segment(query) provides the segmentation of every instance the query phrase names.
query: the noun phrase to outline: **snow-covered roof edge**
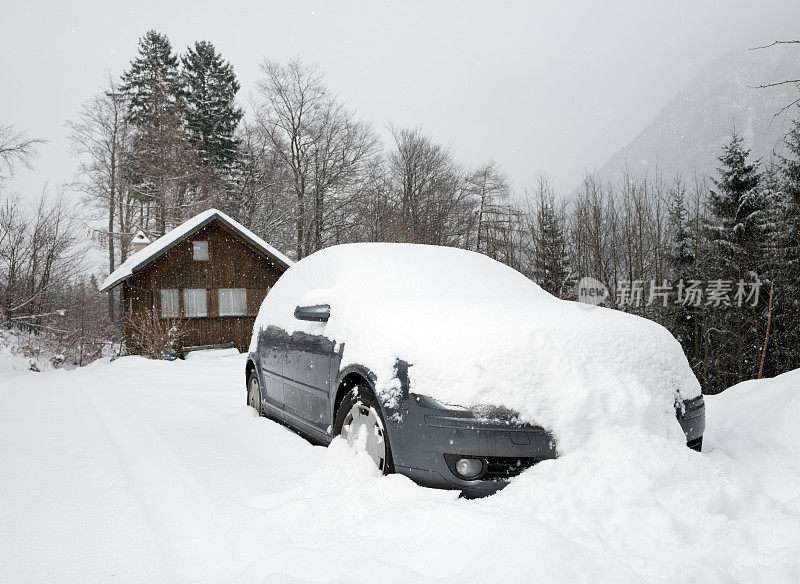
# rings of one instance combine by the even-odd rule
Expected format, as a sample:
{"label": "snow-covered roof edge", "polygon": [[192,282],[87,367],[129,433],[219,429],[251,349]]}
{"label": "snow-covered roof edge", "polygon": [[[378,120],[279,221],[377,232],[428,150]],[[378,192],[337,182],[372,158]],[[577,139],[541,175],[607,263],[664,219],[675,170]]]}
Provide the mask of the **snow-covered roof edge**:
{"label": "snow-covered roof edge", "polygon": [[224,213],[216,209],[209,209],[184,222],[132,255],[106,278],[100,287],[100,291],[105,291],[115,286],[130,276],[136,271],[155,259],[179,242],[207,224],[217,217],[255,246],[287,267],[294,265],[291,260],[245,227]]}

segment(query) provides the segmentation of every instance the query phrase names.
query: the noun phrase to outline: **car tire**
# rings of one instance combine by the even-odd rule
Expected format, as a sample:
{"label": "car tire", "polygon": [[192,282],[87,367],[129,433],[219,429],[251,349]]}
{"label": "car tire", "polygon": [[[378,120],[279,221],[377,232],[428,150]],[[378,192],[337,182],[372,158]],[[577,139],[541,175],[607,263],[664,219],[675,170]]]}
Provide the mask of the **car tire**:
{"label": "car tire", "polygon": [[337,410],[334,423],[334,435],[343,437],[349,444],[353,445],[357,438],[352,429],[354,419],[358,426],[364,425],[367,433],[366,437],[367,443],[358,446],[370,454],[381,472],[385,475],[394,472],[393,458],[387,429],[378,401],[371,389],[365,385],[359,385],[348,391],[343,398]]}
{"label": "car tire", "polygon": [[255,370],[253,369],[248,376],[247,385],[247,405],[255,409],[260,418],[263,414],[261,404],[260,384],[259,383],[258,376]]}

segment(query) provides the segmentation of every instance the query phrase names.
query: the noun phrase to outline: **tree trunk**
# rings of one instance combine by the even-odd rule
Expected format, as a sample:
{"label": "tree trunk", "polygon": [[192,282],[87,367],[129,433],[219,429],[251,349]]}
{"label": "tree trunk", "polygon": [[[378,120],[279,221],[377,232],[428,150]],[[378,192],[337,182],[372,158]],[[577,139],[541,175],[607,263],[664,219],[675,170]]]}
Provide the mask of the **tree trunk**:
{"label": "tree trunk", "polygon": [[[113,272],[115,268],[115,246],[114,227],[116,196],[116,154],[114,149],[112,148],[110,164],[110,182],[109,199],[108,222],[108,245],[109,273]],[[107,296],[108,306],[108,315],[111,320],[114,320],[115,311],[114,308],[114,290],[108,292]]]}

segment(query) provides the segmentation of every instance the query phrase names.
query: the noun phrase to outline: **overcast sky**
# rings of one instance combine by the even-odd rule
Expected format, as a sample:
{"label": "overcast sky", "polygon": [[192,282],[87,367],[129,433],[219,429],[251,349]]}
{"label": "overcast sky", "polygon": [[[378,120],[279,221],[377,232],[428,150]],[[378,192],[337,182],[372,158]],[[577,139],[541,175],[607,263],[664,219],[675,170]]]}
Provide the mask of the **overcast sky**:
{"label": "overcast sky", "polygon": [[182,52],[193,40],[210,40],[234,66],[243,87],[238,98],[244,104],[260,74],[258,65],[264,57],[281,60],[294,56],[321,63],[329,87],[363,118],[383,132],[388,123],[420,127],[436,140],[451,147],[460,160],[474,165],[492,157],[505,168],[518,189],[531,183],[538,172],[548,173],[563,192],[576,186],[584,169],[596,168],[638,133],[699,69],[724,53],[783,38],[797,38],[800,7],[798,0],[554,2],[314,2],[136,1],[46,2],[2,0],[0,27],[0,124],[14,123],[30,135],[47,139],[31,172],[20,170],[11,187],[26,194],[40,190],[47,180],[53,188],[72,178],[76,163],[69,158],[64,122],[75,117],[81,103],[99,90],[105,70],[118,75],[136,54],[137,39],[151,27],[168,35],[175,50]]}

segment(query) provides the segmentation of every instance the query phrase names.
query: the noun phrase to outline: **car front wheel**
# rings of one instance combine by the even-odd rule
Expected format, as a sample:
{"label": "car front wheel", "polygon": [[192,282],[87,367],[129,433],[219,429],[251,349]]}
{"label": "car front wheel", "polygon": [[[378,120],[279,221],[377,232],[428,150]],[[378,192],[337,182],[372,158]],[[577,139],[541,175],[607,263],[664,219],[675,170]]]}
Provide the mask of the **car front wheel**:
{"label": "car front wheel", "polygon": [[358,386],[345,394],[337,411],[334,426],[335,435],[343,437],[353,449],[367,452],[384,475],[393,472],[392,455],[385,423],[377,400],[372,391],[366,386]]}
{"label": "car front wheel", "polygon": [[262,416],[260,389],[257,373],[253,370],[250,374],[247,385],[248,389],[247,394],[247,405],[255,409],[259,416]]}

